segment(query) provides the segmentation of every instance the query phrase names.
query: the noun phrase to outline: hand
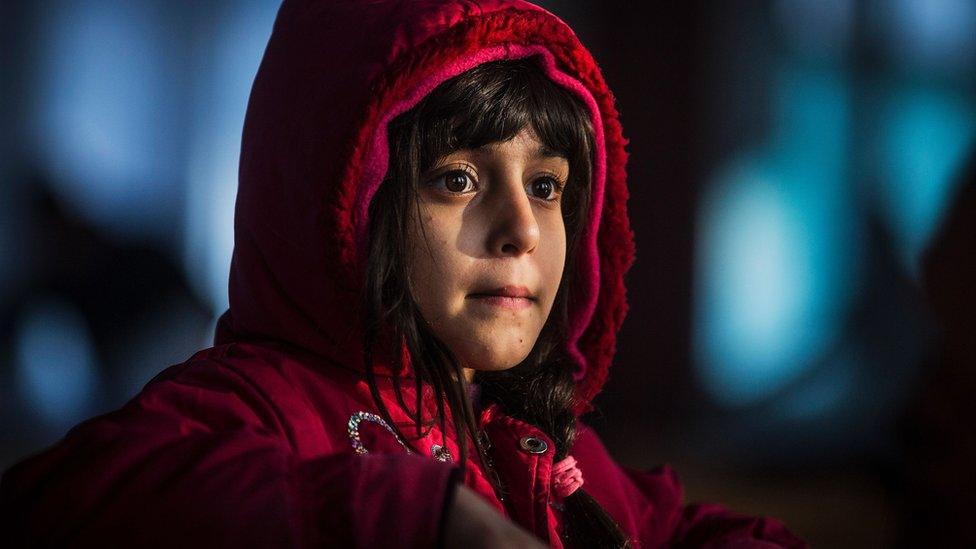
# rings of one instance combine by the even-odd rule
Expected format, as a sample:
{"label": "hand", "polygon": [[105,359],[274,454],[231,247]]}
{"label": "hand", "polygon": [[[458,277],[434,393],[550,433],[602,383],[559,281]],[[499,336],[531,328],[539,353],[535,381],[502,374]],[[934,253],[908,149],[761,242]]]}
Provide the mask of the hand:
{"label": "hand", "polygon": [[462,547],[480,549],[513,548],[538,549],[546,547],[533,535],[502,515],[479,495],[465,485],[459,484],[452,505],[447,511],[445,530],[445,548]]}

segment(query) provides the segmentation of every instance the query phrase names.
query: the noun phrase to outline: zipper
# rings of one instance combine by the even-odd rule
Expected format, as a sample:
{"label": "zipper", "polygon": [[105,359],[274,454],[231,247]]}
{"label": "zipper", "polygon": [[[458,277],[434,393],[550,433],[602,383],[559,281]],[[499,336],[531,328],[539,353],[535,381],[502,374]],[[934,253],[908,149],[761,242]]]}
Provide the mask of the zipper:
{"label": "zipper", "polygon": [[483,448],[485,453],[484,460],[484,465],[491,480],[496,492],[496,496],[501,502],[505,501],[503,490],[503,484],[500,476],[495,468],[493,460],[490,453],[492,447],[490,439],[483,429],[478,431],[479,441]]}

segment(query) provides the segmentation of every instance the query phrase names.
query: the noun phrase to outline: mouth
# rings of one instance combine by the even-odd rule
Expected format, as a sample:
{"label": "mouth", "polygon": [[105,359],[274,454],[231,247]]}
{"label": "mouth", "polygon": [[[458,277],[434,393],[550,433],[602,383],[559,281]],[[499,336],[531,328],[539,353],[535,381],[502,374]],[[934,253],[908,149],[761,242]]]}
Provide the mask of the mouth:
{"label": "mouth", "polygon": [[480,290],[467,296],[467,299],[470,299],[477,303],[494,308],[503,308],[517,311],[525,309],[531,306],[538,300],[526,287],[510,285],[488,290]]}

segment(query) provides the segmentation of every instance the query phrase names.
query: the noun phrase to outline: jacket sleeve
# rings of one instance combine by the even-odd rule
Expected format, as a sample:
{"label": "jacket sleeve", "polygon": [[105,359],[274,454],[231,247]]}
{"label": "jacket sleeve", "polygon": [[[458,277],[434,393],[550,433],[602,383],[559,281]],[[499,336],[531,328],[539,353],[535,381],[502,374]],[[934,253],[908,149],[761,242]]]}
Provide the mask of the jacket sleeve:
{"label": "jacket sleeve", "polygon": [[586,480],[585,489],[606,508],[626,532],[636,536],[640,547],[704,548],[709,549],[745,549],[804,548],[807,544],[788,531],[779,520],[768,517],[753,517],[732,512],[720,505],[708,503],[685,505],[683,501],[683,489],[675,472],[669,466],[661,466],[648,471],[640,471],[621,466],[611,458],[602,443],[592,429],[582,425],[573,451]]}
{"label": "jacket sleeve", "polygon": [[453,487],[461,478],[450,464],[406,454],[356,454],[347,447],[312,459],[297,459],[282,421],[256,388],[217,364],[202,362],[174,367],[161,374],[123,408],[77,425],[58,444],[8,469],[0,484],[0,512],[4,533],[18,541],[13,546],[252,546],[303,547],[330,545],[357,546],[433,546],[438,540],[441,518]]}

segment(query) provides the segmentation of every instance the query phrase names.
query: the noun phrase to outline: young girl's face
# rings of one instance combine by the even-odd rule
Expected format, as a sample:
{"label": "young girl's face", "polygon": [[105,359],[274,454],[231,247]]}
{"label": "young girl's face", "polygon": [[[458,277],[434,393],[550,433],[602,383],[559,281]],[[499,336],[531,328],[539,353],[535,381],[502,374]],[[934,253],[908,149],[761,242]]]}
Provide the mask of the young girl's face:
{"label": "young girl's face", "polygon": [[460,150],[439,159],[422,179],[417,208],[411,208],[408,235],[410,287],[421,313],[436,336],[450,348],[469,375],[475,370],[502,370],[513,367],[528,356],[550,313],[563,271],[566,254],[566,236],[561,207],[561,189],[569,174],[568,160],[546,149],[529,127],[509,141],[493,143],[475,150]]}

